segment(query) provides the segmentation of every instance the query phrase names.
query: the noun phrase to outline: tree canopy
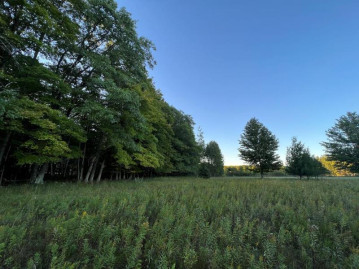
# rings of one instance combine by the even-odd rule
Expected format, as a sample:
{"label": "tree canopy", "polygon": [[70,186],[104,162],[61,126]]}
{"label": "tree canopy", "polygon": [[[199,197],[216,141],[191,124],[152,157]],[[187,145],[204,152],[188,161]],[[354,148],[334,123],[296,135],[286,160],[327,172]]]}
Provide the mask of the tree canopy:
{"label": "tree canopy", "polygon": [[353,173],[359,173],[359,115],[354,112],[348,112],[346,115],[342,116],[336,121],[335,125],[326,132],[327,137],[327,141],[322,143],[325,149],[328,160],[335,161],[335,166],[342,170],[347,170]]}
{"label": "tree canopy", "polygon": [[328,174],[329,172],[322,164],[318,159],[311,155],[309,149],[305,148],[304,144],[297,140],[297,138],[293,137],[291,146],[287,148],[286,162],[287,162],[286,170],[289,174],[298,176],[301,178],[304,176],[308,177],[308,178],[312,176],[317,177],[321,175]]}
{"label": "tree canopy", "polygon": [[224,165],[223,156],[220,149],[218,144],[214,141],[210,141],[206,146],[204,152],[204,158],[203,162],[207,163],[208,164],[208,168],[211,176],[222,176],[224,172]]}
{"label": "tree canopy", "polygon": [[191,117],[167,104],[149,77],[148,69],[156,65],[151,53],[155,48],[151,41],[137,35],[135,22],[124,8],[118,9],[114,0],[17,1],[4,0],[0,5],[0,180],[32,180],[42,184],[44,176],[55,179],[60,178],[88,182],[99,181],[104,176],[115,179],[158,174],[193,174],[197,173],[200,154],[193,130],[194,123]]}
{"label": "tree canopy", "polygon": [[240,146],[239,149],[239,154],[240,158],[246,162],[254,167],[254,170],[260,172],[262,179],[265,172],[268,172],[272,170],[276,170],[280,168],[282,164],[280,160],[279,161],[279,156],[276,152],[278,148],[278,141],[274,135],[261,123],[255,118],[251,118],[247,123],[239,141]]}

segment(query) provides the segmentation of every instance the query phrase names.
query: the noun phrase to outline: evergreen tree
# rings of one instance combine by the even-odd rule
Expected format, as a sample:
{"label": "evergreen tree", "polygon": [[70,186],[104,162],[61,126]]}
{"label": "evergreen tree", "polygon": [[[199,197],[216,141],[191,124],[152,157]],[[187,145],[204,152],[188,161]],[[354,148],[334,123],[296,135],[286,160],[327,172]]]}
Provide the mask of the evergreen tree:
{"label": "evergreen tree", "polygon": [[348,112],[347,114],[339,118],[333,127],[326,132],[327,138],[328,138],[327,142],[323,142],[322,144],[325,148],[327,156],[330,161],[335,161],[336,167],[343,170],[347,170],[353,173],[359,173],[359,115],[354,112]]}
{"label": "evergreen tree", "polygon": [[322,164],[322,163],[313,156],[310,155],[309,149],[305,148],[304,144],[297,140],[297,138],[293,137],[291,146],[287,148],[286,163],[287,161],[286,172],[292,175],[296,175],[300,177],[301,180],[304,175],[308,178],[312,176],[317,177],[321,175],[329,173],[329,172]]}
{"label": "evergreen tree", "polygon": [[305,148],[304,144],[297,140],[297,138],[293,137],[291,146],[287,148],[286,163],[287,161],[286,172],[292,175],[297,175],[301,178],[305,175],[305,171],[307,163],[306,163],[310,157],[309,150]]}
{"label": "evergreen tree", "polygon": [[265,172],[279,169],[282,165],[276,152],[278,148],[278,141],[274,135],[261,123],[256,119],[252,117],[246,125],[244,131],[241,136],[239,143],[240,144],[239,151],[239,155],[241,159],[242,159],[254,167],[254,170],[260,172],[262,179]]}

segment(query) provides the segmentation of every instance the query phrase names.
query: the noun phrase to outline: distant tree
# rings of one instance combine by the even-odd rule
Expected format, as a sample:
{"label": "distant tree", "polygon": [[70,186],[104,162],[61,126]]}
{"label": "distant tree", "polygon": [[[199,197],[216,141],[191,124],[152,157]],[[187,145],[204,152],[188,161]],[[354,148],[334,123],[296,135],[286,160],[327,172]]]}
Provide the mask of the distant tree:
{"label": "distant tree", "polygon": [[260,172],[262,179],[265,172],[276,170],[280,168],[282,164],[276,152],[278,148],[278,141],[274,135],[261,123],[257,119],[253,118],[246,124],[243,134],[241,136],[239,143],[240,144],[239,151],[241,159],[254,166],[254,170]]}
{"label": "distant tree", "polygon": [[225,171],[225,175],[228,176],[232,176],[236,175],[236,174],[238,171],[236,167],[227,167]]}
{"label": "distant tree", "polygon": [[293,137],[291,146],[287,148],[286,163],[287,161],[286,172],[292,175],[298,175],[301,179],[305,174],[305,168],[308,163],[306,163],[310,157],[309,150],[305,148],[304,144],[299,141],[298,141],[296,137]]}
{"label": "distant tree", "polygon": [[215,141],[210,141],[207,145],[204,152],[205,161],[209,164],[209,168],[211,176],[222,176],[224,172],[224,165],[223,156],[220,149],[218,145]]}
{"label": "distant tree", "polygon": [[325,148],[326,153],[328,157],[328,160],[335,161],[335,166],[340,169],[347,170],[353,173],[359,173],[359,115],[354,112],[348,112],[347,114],[339,118],[334,126],[326,132],[328,140],[327,142],[323,142],[322,144]]}
{"label": "distant tree", "polygon": [[291,146],[287,148],[286,162],[287,162],[286,172],[292,175],[298,175],[301,179],[304,175],[308,178],[312,176],[317,177],[321,175],[329,173],[329,171],[324,167],[323,167],[322,163],[313,156],[311,156],[308,148],[305,148],[304,144],[297,140],[297,138],[293,137]]}

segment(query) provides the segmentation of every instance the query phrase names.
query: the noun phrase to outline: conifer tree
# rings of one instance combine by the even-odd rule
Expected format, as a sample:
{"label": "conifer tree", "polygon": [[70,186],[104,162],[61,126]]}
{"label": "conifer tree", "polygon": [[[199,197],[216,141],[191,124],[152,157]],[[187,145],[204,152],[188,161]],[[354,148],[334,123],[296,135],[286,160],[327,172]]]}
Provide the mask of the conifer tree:
{"label": "conifer tree", "polygon": [[323,166],[321,162],[311,155],[308,148],[305,148],[304,144],[297,140],[297,138],[293,137],[291,146],[287,148],[286,163],[287,161],[286,172],[292,175],[296,175],[300,177],[301,180],[304,175],[308,178],[312,176],[317,177],[321,175],[329,173],[329,171]]}
{"label": "conifer tree", "polygon": [[274,135],[261,123],[255,118],[251,118],[248,122],[245,127],[244,131],[241,136],[239,143],[240,144],[239,151],[239,157],[249,164],[253,166],[255,171],[259,172],[262,179],[265,172],[276,170],[280,168],[282,164],[277,153],[276,152],[278,148],[278,141]]}
{"label": "conifer tree", "polygon": [[327,137],[327,141],[322,143],[326,151],[327,156],[329,161],[335,161],[336,167],[342,170],[346,170],[355,173],[359,173],[359,115],[354,112],[348,112],[347,114],[341,117],[336,121],[335,125],[326,132]]}

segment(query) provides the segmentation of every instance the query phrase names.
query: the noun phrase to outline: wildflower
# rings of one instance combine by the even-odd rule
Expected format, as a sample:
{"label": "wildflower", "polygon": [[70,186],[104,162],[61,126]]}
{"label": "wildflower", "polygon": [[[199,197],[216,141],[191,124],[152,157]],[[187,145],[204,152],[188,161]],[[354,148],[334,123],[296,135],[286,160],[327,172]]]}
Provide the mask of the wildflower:
{"label": "wildflower", "polygon": [[146,229],[150,228],[149,227],[149,223],[147,221],[143,223],[142,226]]}

